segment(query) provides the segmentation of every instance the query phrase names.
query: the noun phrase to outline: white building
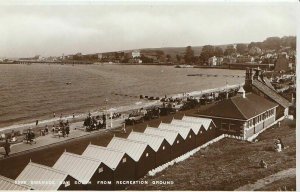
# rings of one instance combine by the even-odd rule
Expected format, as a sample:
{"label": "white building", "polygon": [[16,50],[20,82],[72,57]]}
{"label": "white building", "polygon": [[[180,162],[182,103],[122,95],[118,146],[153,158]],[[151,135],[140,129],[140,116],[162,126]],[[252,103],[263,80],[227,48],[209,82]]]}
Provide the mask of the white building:
{"label": "white building", "polygon": [[136,50],[132,52],[132,58],[140,57],[140,51]]}

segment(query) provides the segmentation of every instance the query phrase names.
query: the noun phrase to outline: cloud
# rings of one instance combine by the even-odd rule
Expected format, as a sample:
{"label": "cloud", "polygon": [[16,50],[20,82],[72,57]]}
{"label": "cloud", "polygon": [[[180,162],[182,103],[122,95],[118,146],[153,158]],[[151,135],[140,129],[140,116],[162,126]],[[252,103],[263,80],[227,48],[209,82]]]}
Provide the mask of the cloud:
{"label": "cloud", "polygon": [[113,3],[109,4],[97,3],[80,5],[4,5],[0,6],[0,36],[0,57],[24,57],[39,54],[46,56],[53,55],[70,54],[78,52],[89,53],[150,47],[161,47],[214,44],[223,44],[241,42],[261,41],[270,36],[296,35],[296,9],[294,3],[255,3],[172,3],[161,3],[119,4]]}

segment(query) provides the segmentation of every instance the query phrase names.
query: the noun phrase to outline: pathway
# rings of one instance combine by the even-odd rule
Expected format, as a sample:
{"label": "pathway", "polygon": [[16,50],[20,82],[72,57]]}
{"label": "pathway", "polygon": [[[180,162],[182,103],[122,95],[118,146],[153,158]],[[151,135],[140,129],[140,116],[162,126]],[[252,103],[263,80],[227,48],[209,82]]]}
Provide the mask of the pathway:
{"label": "pathway", "polygon": [[295,177],[296,175],[296,168],[290,168],[276,173],[264,178],[257,181],[253,184],[248,184],[238,188],[234,191],[252,191],[260,189],[265,186],[278,180],[280,180],[289,177]]}

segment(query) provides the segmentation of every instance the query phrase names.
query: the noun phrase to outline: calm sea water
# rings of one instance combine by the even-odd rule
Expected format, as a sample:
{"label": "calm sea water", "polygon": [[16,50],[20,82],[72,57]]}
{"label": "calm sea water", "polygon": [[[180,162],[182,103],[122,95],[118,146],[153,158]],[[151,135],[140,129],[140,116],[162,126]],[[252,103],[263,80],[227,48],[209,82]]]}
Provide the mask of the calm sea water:
{"label": "calm sea water", "polygon": [[[223,75],[244,75],[244,71],[234,70],[212,69],[203,69],[189,68],[179,69],[172,66],[112,65],[53,65],[33,64],[31,65],[0,65],[0,127],[16,124],[32,122],[37,119],[44,119],[51,118],[54,111],[58,117],[61,113],[64,115],[75,113],[83,113],[92,110],[105,108],[105,98],[108,99],[107,106],[114,106],[131,104],[139,100],[139,95],[160,96],[179,93],[225,86],[226,81],[230,84],[235,84],[244,82],[243,78],[224,77]],[[218,77],[195,77],[186,75],[195,73],[210,74],[218,74]],[[65,84],[70,81],[72,84]]]}

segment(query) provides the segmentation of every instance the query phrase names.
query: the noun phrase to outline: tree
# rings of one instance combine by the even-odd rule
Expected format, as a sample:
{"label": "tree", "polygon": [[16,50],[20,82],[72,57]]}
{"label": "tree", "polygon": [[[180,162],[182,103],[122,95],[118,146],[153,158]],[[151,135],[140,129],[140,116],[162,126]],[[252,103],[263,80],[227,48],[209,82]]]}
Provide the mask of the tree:
{"label": "tree", "polygon": [[194,51],[193,51],[191,46],[187,46],[189,47],[186,47],[186,49],[184,57],[186,63],[190,63],[194,62]]}
{"label": "tree", "polygon": [[203,46],[203,47],[200,54],[200,62],[204,63],[208,62],[208,59],[213,56],[215,55],[215,50],[214,46],[208,45],[207,45]]}
{"label": "tree", "polygon": [[231,55],[236,52],[236,50],[233,45],[228,45],[226,48],[225,53],[224,51],[224,55]]}
{"label": "tree", "polygon": [[237,44],[236,49],[236,51],[242,55],[246,53],[248,50],[248,48],[246,44]]}
{"label": "tree", "polygon": [[223,56],[224,54],[223,49],[219,47],[215,47],[214,52],[214,56],[219,57]]}
{"label": "tree", "polygon": [[182,58],[182,56],[177,54],[176,56],[177,62],[180,62]]}
{"label": "tree", "polygon": [[168,62],[172,61],[171,60],[171,55],[169,54],[166,55],[167,61]]}
{"label": "tree", "polygon": [[271,37],[267,38],[267,39],[263,41],[263,48],[268,49],[273,49],[277,50],[280,49],[281,43],[281,39],[278,37]]}

